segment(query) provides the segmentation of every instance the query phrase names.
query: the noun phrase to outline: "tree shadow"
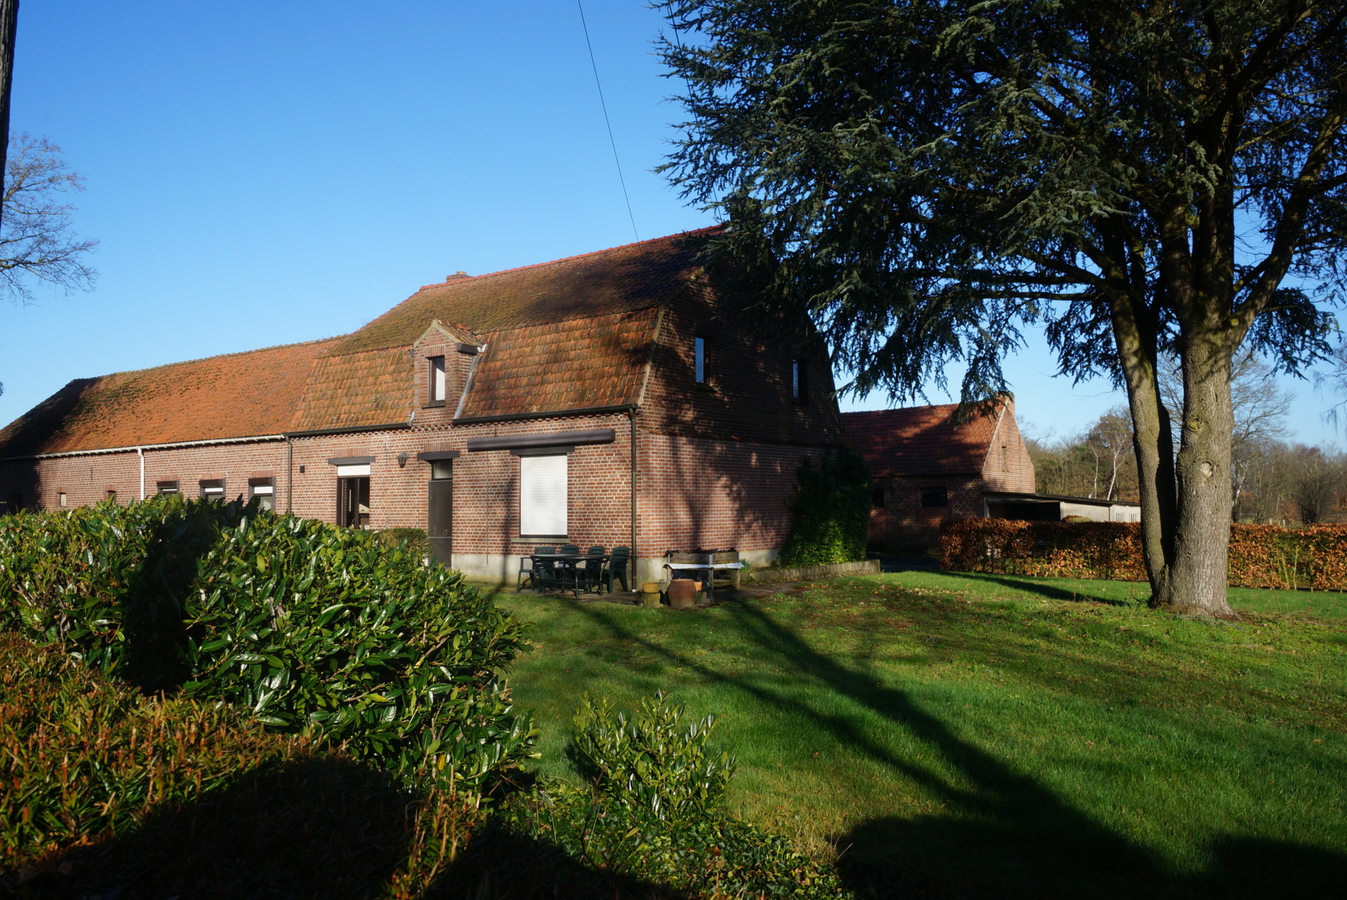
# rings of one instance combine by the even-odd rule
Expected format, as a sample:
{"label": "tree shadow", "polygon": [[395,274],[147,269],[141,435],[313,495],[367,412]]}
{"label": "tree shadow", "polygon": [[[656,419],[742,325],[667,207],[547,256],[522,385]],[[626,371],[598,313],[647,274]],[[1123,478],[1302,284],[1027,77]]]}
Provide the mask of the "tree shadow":
{"label": "tree shadow", "polygon": [[[1036,594],[1045,598],[1070,602],[1093,602],[1116,606],[1128,606],[1143,601],[1124,600],[1109,596],[1101,590],[1094,593],[1088,589],[1082,590],[1068,590],[1030,576],[996,575],[981,573],[957,573],[935,572],[936,577],[984,582],[1028,593]],[[1138,582],[1138,589],[1148,597],[1150,592],[1149,584]]]}
{"label": "tree shadow", "polygon": [[[680,900],[685,896],[676,890],[609,871],[590,869],[553,842],[516,834],[492,823],[468,804],[450,808],[451,800],[432,810],[425,795],[407,789],[374,766],[335,757],[309,757],[255,770],[224,787],[204,791],[195,803],[166,803],[153,808],[133,831],[51,854],[28,873],[0,872],[0,896],[60,900],[209,897],[224,900],[311,897],[345,900],[383,896],[407,896],[459,898],[626,897]],[[437,819],[439,827],[427,827],[426,819]]]}
{"label": "tree shadow", "polygon": [[[903,690],[879,684],[871,673],[850,668],[815,650],[798,634],[751,604],[725,606],[740,635],[780,661],[796,681],[814,681],[916,738],[940,762],[935,765],[895,753],[868,735],[851,712],[805,704],[780,688],[719,672],[685,653],[632,632],[610,613],[595,607],[577,607],[617,639],[660,656],[712,683],[727,685],[802,720],[924,790],[947,813],[909,818],[872,818],[838,838],[839,869],[846,882],[862,897],[1202,897],[1211,892],[1241,889],[1245,851],[1218,850],[1214,864],[1197,880],[1175,877],[1152,851],[1102,824],[1032,775],[968,742]],[[1288,865],[1308,866],[1324,877],[1347,874],[1347,857],[1310,848],[1249,841],[1262,847],[1268,866],[1289,875]]]}

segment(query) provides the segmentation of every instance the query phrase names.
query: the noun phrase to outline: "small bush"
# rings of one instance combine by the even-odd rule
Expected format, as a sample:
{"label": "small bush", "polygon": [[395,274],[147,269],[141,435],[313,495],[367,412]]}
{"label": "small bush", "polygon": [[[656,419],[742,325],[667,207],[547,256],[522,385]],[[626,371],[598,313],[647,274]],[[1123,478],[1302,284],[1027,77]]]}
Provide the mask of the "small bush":
{"label": "small bush", "polygon": [[[789,897],[804,900],[834,900],[851,896],[831,866],[815,862],[792,848],[788,840],[715,812],[674,822],[635,821],[613,803],[613,797],[553,781],[525,794],[515,794],[491,814],[491,827],[515,839],[491,841],[489,833],[474,850],[484,855],[478,864],[500,873],[526,873],[527,882],[541,890],[551,887],[564,896],[614,894],[612,874],[637,880],[643,885],[622,895],[720,899],[731,898]],[[580,886],[573,874],[565,885],[548,884],[546,866],[557,868],[559,855],[582,862],[594,883]],[[515,848],[516,856],[490,856],[493,846]]]}
{"label": "small bush", "polygon": [[802,566],[841,563],[865,559],[871,506],[871,480],[865,460],[851,449],[844,449],[834,453],[828,452],[817,466],[807,457],[802,458],[797,474],[798,489],[792,505],[791,529],[783,546],[778,562],[779,566]]}
{"label": "small bush", "polygon": [[379,539],[385,544],[392,547],[404,547],[408,553],[415,557],[425,559],[429,554],[429,541],[427,533],[424,529],[411,527],[385,529],[377,532]]}
{"label": "small bush", "polygon": [[736,762],[728,752],[713,753],[707,746],[716,718],[710,715],[683,726],[684,708],[661,692],[642,701],[633,716],[613,709],[605,699],[595,704],[587,695],[572,720],[576,730],[572,751],[581,773],[592,779],[611,803],[633,817],[679,822],[707,814],[721,799],[733,774]]}

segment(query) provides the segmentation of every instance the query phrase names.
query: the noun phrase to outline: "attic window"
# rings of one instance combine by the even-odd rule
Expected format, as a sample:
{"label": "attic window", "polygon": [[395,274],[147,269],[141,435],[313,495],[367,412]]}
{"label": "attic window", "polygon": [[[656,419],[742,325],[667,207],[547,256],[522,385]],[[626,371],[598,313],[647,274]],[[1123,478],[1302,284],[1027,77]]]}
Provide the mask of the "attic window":
{"label": "attic window", "polygon": [[206,479],[199,482],[200,494],[201,499],[223,501],[225,496],[225,483],[224,479]]}
{"label": "attic window", "polygon": [[445,356],[428,357],[429,371],[429,383],[428,402],[432,404],[444,404],[446,397],[445,364]]}
{"label": "attic window", "polygon": [[797,358],[792,360],[791,367],[791,379],[792,399],[799,403],[807,402],[808,391],[806,363],[803,359]]}
{"label": "attic window", "polygon": [[696,384],[703,385],[709,384],[709,373],[708,342],[706,338],[697,335],[694,339],[694,380]]}

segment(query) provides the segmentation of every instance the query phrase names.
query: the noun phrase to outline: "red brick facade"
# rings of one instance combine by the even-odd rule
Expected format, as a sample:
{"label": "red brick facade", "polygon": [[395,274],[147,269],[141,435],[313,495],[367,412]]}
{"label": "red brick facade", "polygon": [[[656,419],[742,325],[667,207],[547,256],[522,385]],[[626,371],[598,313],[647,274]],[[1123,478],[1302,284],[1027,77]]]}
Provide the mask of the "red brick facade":
{"label": "red brick facade", "polygon": [[[258,438],[211,438],[210,425],[185,414],[175,423],[169,410],[157,434],[196,439],[102,446],[88,434],[135,438],[137,411],[119,398],[149,392],[166,397],[201,369],[235,385],[252,377],[259,394],[268,391],[268,379],[241,354],[230,373],[229,357],[178,365],[162,388],[168,368],[127,374],[116,402],[81,382],[78,401],[59,402],[71,387],[0,433],[0,496],[47,510],[85,505],[114,496],[120,503],[155,494],[160,482],[175,482],[184,496],[200,496],[202,480],[223,480],[226,497],[249,496],[253,485],[270,478],[276,510],[334,523],[338,514],[338,464],[368,467],[368,528],[427,527],[432,455],[452,471],[452,564],[477,577],[513,581],[520,556],[541,543],[634,547],[638,579],[660,578],[662,557],[669,549],[734,548],[757,563],[771,560],[785,539],[795,472],[801,458],[841,443],[828,361],[807,329],[798,347],[765,342],[728,314],[697,267],[674,269],[665,239],[540,267],[431,286],[353,336],[272,353],[309,374],[307,384],[294,388],[289,425],[270,417]],[[566,534],[545,539],[520,535],[520,453],[566,454]],[[627,292],[638,298],[662,277],[669,285],[651,306],[623,310],[618,293],[603,279],[619,271]],[[459,290],[475,290],[492,330],[458,321],[474,313],[455,299]],[[535,295],[548,287],[548,266],[568,275],[555,297],[543,305]],[[697,337],[710,348],[703,383],[696,380],[692,358]],[[184,404],[208,404],[213,384],[201,377],[197,395],[186,389]],[[431,393],[436,359],[443,357],[444,399]],[[511,277],[528,283],[527,302],[511,300]],[[653,256],[660,265],[644,276],[637,266]],[[578,297],[566,286],[579,283],[587,293]]]}

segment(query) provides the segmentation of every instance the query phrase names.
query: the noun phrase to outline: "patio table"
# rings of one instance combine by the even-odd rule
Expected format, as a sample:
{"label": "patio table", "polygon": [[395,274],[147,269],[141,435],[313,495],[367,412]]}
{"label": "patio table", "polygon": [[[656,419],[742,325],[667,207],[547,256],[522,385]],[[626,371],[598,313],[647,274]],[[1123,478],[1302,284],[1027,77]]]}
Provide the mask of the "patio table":
{"label": "patio table", "polygon": [[[556,567],[557,580],[562,590],[571,590],[577,599],[580,591],[580,568],[582,564],[591,561],[597,561],[602,565],[608,563],[611,558],[611,554],[588,554],[534,553],[530,555],[535,573],[539,571],[537,564],[540,560],[551,561]],[[535,574],[534,578],[535,586],[542,586],[542,580]],[[570,588],[566,583],[569,578]]]}

